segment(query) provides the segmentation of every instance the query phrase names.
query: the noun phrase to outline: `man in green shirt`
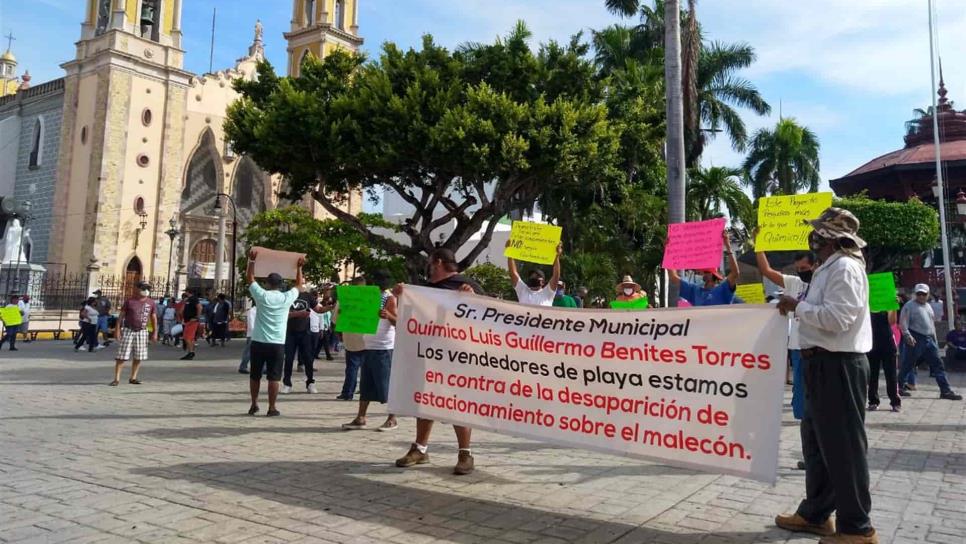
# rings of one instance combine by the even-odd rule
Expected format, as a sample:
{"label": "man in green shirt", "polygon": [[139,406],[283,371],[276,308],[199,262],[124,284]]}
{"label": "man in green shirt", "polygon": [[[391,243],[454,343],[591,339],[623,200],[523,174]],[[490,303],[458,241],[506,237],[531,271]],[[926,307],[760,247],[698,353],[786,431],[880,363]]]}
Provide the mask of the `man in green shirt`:
{"label": "man in green shirt", "polygon": [[575,308],[579,307],[575,299],[572,297],[566,294],[566,286],[564,281],[558,279],[557,288],[552,305],[556,307]]}

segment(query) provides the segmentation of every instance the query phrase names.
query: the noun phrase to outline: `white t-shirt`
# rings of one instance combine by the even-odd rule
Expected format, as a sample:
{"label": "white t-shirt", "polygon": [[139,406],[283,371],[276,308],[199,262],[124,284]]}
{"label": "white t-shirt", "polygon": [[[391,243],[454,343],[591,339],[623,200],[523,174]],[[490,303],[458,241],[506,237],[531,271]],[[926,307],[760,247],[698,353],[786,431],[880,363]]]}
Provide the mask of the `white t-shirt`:
{"label": "white t-shirt", "polygon": [[98,324],[98,311],[93,307],[89,305],[85,305],[86,316],[85,321],[89,324]]}
{"label": "white t-shirt", "polygon": [[25,302],[22,300],[18,300],[18,306],[22,313],[24,321],[29,321],[30,313],[31,309],[31,305],[29,302]]}
{"label": "white t-shirt", "polygon": [[527,305],[540,306],[552,306],[555,295],[555,291],[548,285],[538,291],[534,291],[529,287],[520,279],[515,286],[515,290],[517,297],[519,303]]}
{"label": "white t-shirt", "polygon": [[246,337],[251,339],[253,330],[255,323],[257,306],[253,306],[247,311],[246,318]]}
{"label": "white t-shirt", "polygon": [[[376,333],[372,335],[367,334],[363,336],[364,344],[366,350],[390,350],[394,348],[395,332],[395,327],[386,319],[380,318]],[[382,293],[380,309],[385,308],[388,300],[396,298],[392,294],[390,290],[386,290]]]}
{"label": "white t-shirt", "polygon": [[309,310],[310,314],[309,318],[310,324],[310,332],[315,333],[319,333],[321,329],[321,318],[319,314],[312,309]]}
{"label": "white t-shirt", "polygon": [[[808,287],[808,284],[801,280],[799,277],[790,275],[783,275],[784,289],[782,294],[800,300],[803,298],[804,294]],[[799,338],[799,318],[789,313],[789,336],[788,349],[792,350],[796,350],[800,349]]]}

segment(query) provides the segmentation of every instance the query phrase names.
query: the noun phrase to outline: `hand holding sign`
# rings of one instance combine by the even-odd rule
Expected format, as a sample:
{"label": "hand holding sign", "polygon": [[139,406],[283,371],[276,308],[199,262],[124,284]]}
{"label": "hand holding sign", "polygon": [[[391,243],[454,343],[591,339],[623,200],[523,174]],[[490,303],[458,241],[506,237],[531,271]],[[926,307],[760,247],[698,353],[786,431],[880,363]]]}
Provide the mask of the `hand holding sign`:
{"label": "hand holding sign", "polygon": [[812,228],[804,221],[818,218],[823,211],[832,205],[832,192],[783,196],[765,197],[759,199],[757,235],[755,237],[755,250],[759,252],[808,249],[807,237]]}
{"label": "hand holding sign", "polygon": [[674,270],[689,269],[702,269],[717,268],[720,264],[724,242],[723,232],[725,224],[725,218],[717,218],[705,221],[672,224],[668,225],[668,236],[662,266],[666,269]]}
{"label": "hand holding sign", "polygon": [[504,255],[509,258],[540,264],[552,264],[560,253],[560,243],[562,231],[561,227],[537,223],[520,221],[513,221],[510,238],[507,243]]}

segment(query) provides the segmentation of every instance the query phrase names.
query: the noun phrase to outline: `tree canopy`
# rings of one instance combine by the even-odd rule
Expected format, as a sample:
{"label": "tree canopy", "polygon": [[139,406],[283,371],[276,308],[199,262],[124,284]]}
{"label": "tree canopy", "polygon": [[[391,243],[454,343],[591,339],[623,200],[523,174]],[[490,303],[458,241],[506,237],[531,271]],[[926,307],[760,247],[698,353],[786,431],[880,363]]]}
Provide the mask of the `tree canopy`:
{"label": "tree canopy", "polygon": [[780,118],[774,129],[760,128],[751,139],[749,152],[744,162],[743,167],[747,174],[746,183],[751,186],[755,199],[771,194],[776,195],[793,195],[802,191],[817,192],[820,181],[819,168],[819,142],[815,133],[792,118]]}
{"label": "tree canopy", "polygon": [[902,267],[911,256],[936,248],[940,227],[937,210],[914,198],[906,202],[890,202],[870,199],[862,195],[836,200],[834,205],[851,211],[860,222],[859,235],[869,244],[866,252],[868,268],[871,272],[894,270]]}
{"label": "tree canopy", "polygon": [[[602,88],[578,38],[565,45],[550,42],[535,53],[527,45],[529,33],[521,23],[506,38],[487,45],[475,44],[451,53],[425,35],[421,48],[404,51],[387,42],[377,60],[365,64],[363,57],[336,50],[324,59],[306,58],[299,78],[279,78],[267,62],[259,63],[257,80],[235,82],[241,98],[229,108],[225,129],[236,150],[248,154],[264,169],[285,176],[291,198],[309,194],[336,218],[355,229],[371,247],[404,257],[411,277],[419,275],[438,238],[433,233],[448,224],[454,227],[440,245],[456,251],[481,229],[485,235],[467,251],[460,264],[465,267],[488,245],[498,219],[514,210],[529,207],[550,189],[606,185],[620,179],[621,126],[609,119],[607,106],[601,102]],[[372,195],[383,189],[397,194],[412,207],[412,215],[400,226],[410,243],[400,243],[340,208],[344,195],[360,189]]]}

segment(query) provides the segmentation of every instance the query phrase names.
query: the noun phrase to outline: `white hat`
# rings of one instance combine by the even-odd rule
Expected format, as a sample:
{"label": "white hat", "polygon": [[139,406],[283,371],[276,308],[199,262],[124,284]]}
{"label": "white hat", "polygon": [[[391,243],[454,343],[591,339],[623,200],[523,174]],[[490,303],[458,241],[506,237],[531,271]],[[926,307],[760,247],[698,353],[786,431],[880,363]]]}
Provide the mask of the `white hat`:
{"label": "white hat", "polygon": [[914,292],[915,293],[922,293],[929,294],[930,290],[928,285],[920,283],[920,284],[915,285]]}

